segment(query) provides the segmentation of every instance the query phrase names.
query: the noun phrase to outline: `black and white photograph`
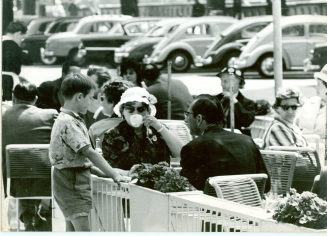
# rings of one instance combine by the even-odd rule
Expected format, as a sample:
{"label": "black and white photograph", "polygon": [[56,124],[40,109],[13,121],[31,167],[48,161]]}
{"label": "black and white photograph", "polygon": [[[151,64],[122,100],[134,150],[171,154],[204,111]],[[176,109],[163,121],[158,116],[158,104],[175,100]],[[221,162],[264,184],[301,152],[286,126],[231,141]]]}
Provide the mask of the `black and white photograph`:
{"label": "black and white photograph", "polygon": [[327,0],[1,0],[1,92],[1,169],[0,216],[1,232],[110,232],[203,233],[208,232],[237,233],[327,233],[327,32]]}

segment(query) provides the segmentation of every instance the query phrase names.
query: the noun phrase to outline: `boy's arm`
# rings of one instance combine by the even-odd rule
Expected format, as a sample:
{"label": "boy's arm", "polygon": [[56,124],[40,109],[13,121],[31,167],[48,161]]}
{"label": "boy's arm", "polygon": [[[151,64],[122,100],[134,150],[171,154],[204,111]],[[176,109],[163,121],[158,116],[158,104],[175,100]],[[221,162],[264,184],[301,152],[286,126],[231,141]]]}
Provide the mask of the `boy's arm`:
{"label": "boy's arm", "polygon": [[111,167],[100,154],[95,151],[90,145],[89,147],[81,150],[82,153],[90,159],[94,164],[97,167],[108,177],[112,177],[115,182],[129,182],[130,180],[131,179],[126,176],[122,176]]}

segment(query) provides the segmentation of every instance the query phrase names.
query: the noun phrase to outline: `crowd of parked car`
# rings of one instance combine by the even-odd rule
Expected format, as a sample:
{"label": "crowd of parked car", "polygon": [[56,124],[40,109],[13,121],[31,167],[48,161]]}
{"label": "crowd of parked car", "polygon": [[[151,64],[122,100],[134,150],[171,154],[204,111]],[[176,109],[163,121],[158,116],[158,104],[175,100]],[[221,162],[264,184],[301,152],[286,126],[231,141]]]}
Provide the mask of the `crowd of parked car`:
{"label": "crowd of parked car", "polygon": [[[82,64],[98,63],[114,66],[120,63],[126,58],[132,58],[150,63],[155,63],[161,66],[166,66],[168,60],[172,60],[172,69],[176,72],[186,72],[191,66],[200,67],[215,67],[234,66],[244,70],[249,68],[255,69],[262,75],[266,77],[273,77],[273,55],[274,49],[272,16],[263,16],[247,17],[240,20],[225,16],[183,17],[174,18],[152,17],[134,17],[122,15],[95,15],[84,17],[62,17],[58,18],[48,17],[34,19],[29,23],[28,28],[22,47],[30,56],[31,60],[36,63],[42,62],[43,64],[50,65],[58,63],[68,57]],[[327,62],[327,16],[315,15],[297,15],[281,17],[283,62],[284,70],[320,70]]]}

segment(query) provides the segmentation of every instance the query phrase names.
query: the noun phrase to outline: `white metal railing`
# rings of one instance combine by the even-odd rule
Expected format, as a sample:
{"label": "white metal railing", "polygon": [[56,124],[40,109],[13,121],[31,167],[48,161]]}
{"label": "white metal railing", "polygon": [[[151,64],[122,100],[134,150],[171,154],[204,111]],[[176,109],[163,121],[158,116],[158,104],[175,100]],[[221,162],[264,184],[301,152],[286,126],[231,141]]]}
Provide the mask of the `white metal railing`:
{"label": "white metal railing", "polygon": [[123,232],[130,231],[129,206],[129,185],[122,182],[120,187],[111,179],[101,178],[96,176],[92,176],[93,210],[92,208],[90,220],[91,231],[96,232],[102,231],[119,232]]}
{"label": "white metal railing", "polygon": [[91,223],[91,231],[95,232],[100,231],[128,232],[135,231],[139,232],[144,231],[179,232],[326,232],[327,230],[315,230],[288,224],[278,223],[271,218],[271,214],[266,213],[265,209],[258,207],[253,207],[206,195],[200,191],[172,193],[163,193],[131,184],[123,184],[119,187],[110,179],[100,178],[92,175],[93,208],[90,219]]}

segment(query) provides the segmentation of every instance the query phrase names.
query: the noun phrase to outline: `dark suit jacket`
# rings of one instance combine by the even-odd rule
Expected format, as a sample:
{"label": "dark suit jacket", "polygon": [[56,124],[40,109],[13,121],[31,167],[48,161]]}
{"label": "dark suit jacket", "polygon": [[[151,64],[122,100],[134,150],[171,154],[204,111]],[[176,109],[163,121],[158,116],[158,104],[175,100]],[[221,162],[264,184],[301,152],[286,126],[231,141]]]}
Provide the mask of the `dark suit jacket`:
{"label": "dark suit jacket", "polygon": [[[3,177],[5,188],[6,186],[6,168],[5,147],[9,144],[46,144],[50,143],[51,128],[58,113],[56,110],[50,109],[40,109],[34,106],[26,104],[17,104],[14,105],[6,111],[2,118],[2,157]],[[12,194],[21,195],[32,193],[44,193],[44,191],[50,191],[51,182],[42,180],[38,181],[33,181],[27,179],[17,182],[13,181],[12,186]]]}
{"label": "dark suit jacket", "polygon": [[[234,104],[235,124],[235,128],[241,130],[241,127],[248,127],[254,121],[255,117],[255,111],[256,107],[255,102],[251,100],[246,98],[239,92],[237,97],[235,98],[239,101],[238,102]],[[229,99],[224,98],[223,94],[221,93],[217,95],[218,100],[221,102],[224,110],[227,108],[229,109]],[[230,128],[230,111],[225,118],[226,123],[226,127]]]}
{"label": "dark suit jacket", "polygon": [[36,106],[40,108],[49,109],[56,109],[59,113],[60,109],[60,108],[63,104],[63,99],[59,92],[60,92],[60,88],[62,83],[62,78],[60,78],[53,81],[46,81],[41,84],[37,89],[38,95],[38,99],[36,103]]}
{"label": "dark suit jacket", "polygon": [[[204,189],[205,182],[209,177],[225,175],[246,174],[264,173],[268,174],[262,158],[260,152],[250,137],[242,134],[236,134],[222,129],[216,126],[209,126],[205,133],[192,141],[183,147],[181,153],[181,175],[186,177],[194,187],[200,190]],[[266,186],[265,192],[269,191],[270,187],[270,180],[268,179]]]}
{"label": "dark suit jacket", "polygon": [[[171,103],[171,119],[178,120],[184,120],[184,110],[186,112],[191,103],[192,103],[193,99],[188,89],[183,82],[173,79],[170,81]],[[168,78],[165,76],[160,76],[152,85],[147,87],[148,92],[153,95],[157,98],[157,103],[155,104],[157,111],[156,118],[161,119],[167,119],[168,105]]]}

